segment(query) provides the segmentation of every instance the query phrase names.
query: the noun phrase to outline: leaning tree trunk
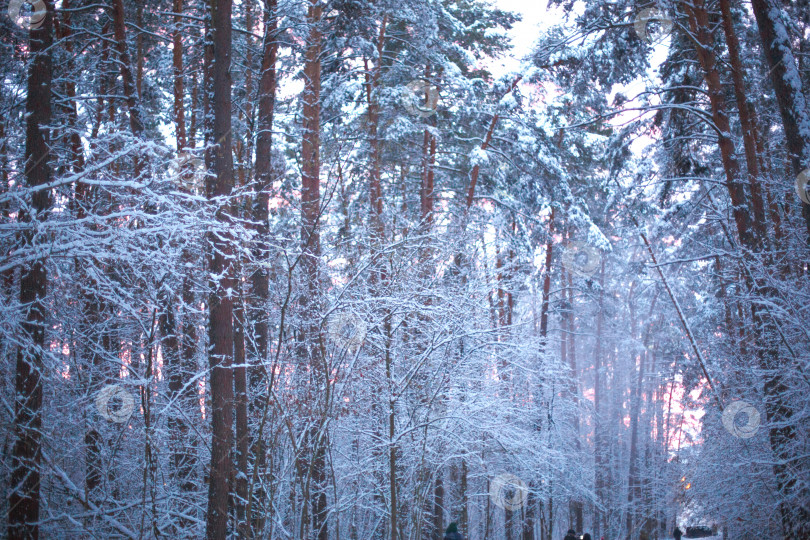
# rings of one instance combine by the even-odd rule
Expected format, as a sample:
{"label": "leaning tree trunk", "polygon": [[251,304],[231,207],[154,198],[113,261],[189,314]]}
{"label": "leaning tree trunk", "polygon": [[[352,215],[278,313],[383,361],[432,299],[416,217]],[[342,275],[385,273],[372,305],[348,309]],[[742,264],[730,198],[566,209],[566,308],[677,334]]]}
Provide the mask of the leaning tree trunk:
{"label": "leaning tree trunk", "polygon": [[[44,303],[47,284],[47,273],[44,258],[38,258],[22,269],[20,284],[20,303],[24,310],[21,331],[25,344],[18,349],[16,365],[15,390],[16,395],[14,423],[15,441],[11,455],[11,475],[8,517],[8,538],[13,539],[37,539],[39,535],[41,440],[42,426],[42,381],[46,310]],[[50,0],[45,0],[46,14],[42,26],[30,31],[29,48],[31,59],[27,83],[26,115],[25,180],[28,187],[33,189],[51,182],[51,170],[48,162],[49,142],[47,127],[51,121],[51,100],[53,7]],[[45,220],[51,204],[50,190],[42,189],[32,193],[30,211],[24,206],[20,211],[19,220],[30,227],[22,239],[25,246],[35,252],[37,223]]]}
{"label": "leaning tree trunk", "polygon": [[[208,273],[212,276],[208,298],[209,310],[209,361],[210,373],[212,433],[211,461],[206,524],[206,537],[212,540],[225,538],[227,533],[231,462],[233,394],[233,374],[231,369],[233,354],[233,301],[228,291],[237,290],[234,275],[232,242],[227,232],[229,224],[228,204],[217,210],[217,220],[223,229],[208,235]],[[212,165],[213,173],[206,177],[206,190],[209,201],[230,196],[234,183],[231,126],[231,22],[232,0],[210,0],[209,6],[212,25],[212,56],[211,77],[213,120],[213,143],[206,161]]]}

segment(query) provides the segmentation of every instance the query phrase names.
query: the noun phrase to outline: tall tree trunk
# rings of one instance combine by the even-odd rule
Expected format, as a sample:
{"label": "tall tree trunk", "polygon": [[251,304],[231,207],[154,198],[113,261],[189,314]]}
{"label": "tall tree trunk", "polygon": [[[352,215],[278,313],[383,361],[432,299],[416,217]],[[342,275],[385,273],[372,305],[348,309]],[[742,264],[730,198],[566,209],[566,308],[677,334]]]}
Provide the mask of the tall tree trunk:
{"label": "tall tree trunk", "polygon": [[[571,372],[571,379],[569,389],[573,403],[574,409],[573,425],[575,438],[575,448],[577,453],[581,452],[580,431],[580,425],[579,372],[577,363],[575,323],[573,278],[572,273],[568,272],[567,277],[568,309],[568,335],[562,338],[568,340],[568,361]],[[573,514],[573,520],[576,531],[583,531],[583,516],[584,504],[581,500],[577,499],[570,502],[570,508]]]}
{"label": "tall tree trunk", "polygon": [[[84,171],[85,159],[78,122],[78,112],[76,102],[76,83],[71,79],[66,79],[63,84],[68,103],[63,106],[68,117],[68,125],[67,144],[70,154],[70,161],[74,172]],[[72,74],[75,70],[75,62],[73,58],[74,50],[74,43],[72,37],[71,9],[70,0],[62,0],[62,22],[58,26],[56,33],[58,39],[62,40],[68,57],[66,72]],[[77,193],[87,191],[87,183],[79,182],[76,187]],[[54,17],[54,25],[56,26],[59,20]]]}
{"label": "tall tree trunk", "polygon": [[[253,202],[252,217],[257,236],[253,253],[255,270],[251,276],[252,294],[248,305],[253,334],[250,363],[256,367],[249,372],[250,387],[258,389],[262,383],[261,374],[265,372],[257,366],[264,366],[268,358],[269,336],[268,308],[270,276],[270,247],[268,241],[270,231],[269,214],[270,193],[273,181],[272,134],[277,89],[276,74],[276,65],[278,53],[276,0],[267,0],[263,14],[264,32],[262,48],[261,70],[258,85],[258,112],[256,133],[255,180],[256,195]],[[260,535],[264,528],[266,508],[265,504],[264,479],[261,480],[255,496],[252,492],[248,492],[248,513],[255,533]],[[255,470],[264,470],[266,452],[263,440],[257,438],[253,443],[252,453]],[[254,512],[254,501],[259,504]]]}
{"label": "tall tree trunk", "polygon": [[[97,381],[105,379],[100,368],[101,361],[95,346],[100,346],[98,327],[98,313],[102,300],[91,291],[82,294],[82,322],[81,326],[82,344],[76,344],[77,355],[88,356],[92,359],[88,366],[88,390],[92,396],[101,389]],[[95,499],[96,491],[102,483],[102,453],[103,439],[95,427],[89,427],[85,434],[85,493],[88,500]],[[69,102],[65,107],[68,120],[69,133],[67,139],[73,173],[83,172],[85,165],[84,151],[81,140],[76,101],[76,83],[72,80],[65,80],[65,93]],[[62,0],[62,19],[56,30],[57,38],[63,41],[68,58],[67,73],[72,73],[74,69],[71,12],[70,0]],[[93,190],[89,184],[79,180],[76,184],[73,202],[77,220],[82,221],[87,215],[88,207],[92,205]],[[84,259],[77,257],[75,263],[80,282],[90,281],[87,276]],[[104,81],[99,89],[99,95],[105,95]],[[102,62],[106,60],[106,54],[102,52]],[[54,21],[55,27],[59,21],[55,17]],[[94,344],[88,347],[87,343]]]}
{"label": "tall tree trunk", "polygon": [[753,230],[749,202],[740,175],[740,167],[736,159],[725,98],[725,92],[721,82],[715,54],[713,50],[713,38],[709,25],[709,19],[704,0],[694,0],[683,4],[689,19],[690,28],[697,39],[695,46],[699,62],[703,69],[712,111],[712,119],[717,130],[718,144],[726,177],[726,185],[733,208],[732,211],[741,243],[748,249],[754,249],[758,247],[760,239],[757,239]]}
{"label": "tall tree trunk", "polygon": [[440,538],[442,535],[444,520],[444,495],[443,468],[439,467],[436,472],[433,489],[433,504],[432,515],[433,521],[432,526],[434,538]]}
{"label": "tall tree trunk", "polygon": [[119,65],[128,112],[131,131],[137,138],[143,134],[144,128],[140,113],[139,101],[136,84],[131,67],[131,60],[126,39],[126,30],[123,0],[112,0],[113,24],[116,48],[119,56]]}
{"label": "tall tree trunk", "polygon": [[135,87],[139,102],[142,98],[143,93],[142,91],[143,85],[144,63],[145,58],[144,51],[144,33],[142,29],[144,28],[143,15],[143,3],[138,3],[136,7],[136,16],[135,23],[138,30],[136,33],[136,45],[135,50],[136,54],[135,71]]}
{"label": "tall tree trunk", "polygon": [[[802,80],[792,50],[788,32],[782,20],[779,5],[773,0],[752,0],[752,5],[769,67],[769,71],[782,119],[787,147],[794,174],[798,176],[803,170],[810,167],[810,108],[802,88]],[[802,212],[810,236],[810,205],[802,201]],[[789,518],[791,530],[798,531],[794,518]],[[783,509],[783,523],[786,516]],[[810,519],[803,519],[807,524]],[[809,518],[805,512],[804,518]]]}
{"label": "tall tree trunk", "polygon": [[[469,518],[468,501],[469,497],[468,492],[468,468],[466,459],[462,459],[461,466],[460,493],[460,499],[461,513],[459,521],[459,526],[461,534],[466,538],[469,534]],[[532,540],[530,539],[524,539],[525,540]],[[391,540],[395,540],[393,537]]]}
{"label": "tall tree trunk", "polygon": [[[466,200],[466,209],[469,210],[474,200],[477,183],[480,171],[480,165],[476,163],[473,167],[470,177],[470,181],[468,185]],[[495,129],[500,117],[497,111],[491,120],[489,127],[479,150],[485,151],[488,147],[492,139]],[[513,91],[522,78],[522,76],[518,76],[513,81],[510,86],[504,94],[507,95]]]}
{"label": "tall tree trunk", "polygon": [[[504,510],[504,518],[505,540],[516,540],[516,536],[515,523],[516,518],[515,511],[508,505]],[[513,497],[515,492],[510,490],[506,495],[508,497]]]}
{"label": "tall tree trunk", "polygon": [[[113,30],[116,49],[118,53],[118,64],[123,84],[124,97],[128,113],[131,133],[136,139],[144,136],[144,125],[141,118],[139,90],[137,81],[132,72],[132,64],[126,37],[126,27],[124,7],[122,0],[112,0],[113,24]],[[134,160],[134,176],[138,178],[144,167],[142,159],[136,156]],[[112,124],[115,117],[116,109],[110,100],[110,115]],[[114,266],[108,266],[107,272],[114,281]],[[138,368],[138,357],[136,356],[132,366],[136,372]],[[114,344],[112,347],[105,347],[105,351],[112,351],[117,348]],[[148,388],[148,383],[140,388],[141,392],[146,392]],[[141,61],[141,52],[138,48],[138,59],[139,66]],[[114,207],[114,201],[109,200],[110,209]],[[105,336],[109,341],[111,345],[113,340],[109,337]],[[108,440],[108,444],[112,444],[112,440]],[[148,425],[146,436],[148,436]]]}
{"label": "tall tree trunk", "polygon": [[[810,123],[810,117],[786,31],[780,20],[778,7],[770,0],[753,0],[752,4],[769,64],[771,76],[782,116],[788,148],[794,171],[798,175],[802,168],[810,164],[810,134],[806,128]],[[789,447],[795,436],[792,407],[787,401],[788,389],[782,375],[784,364],[774,338],[778,335],[773,315],[765,310],[766,306],[752,305],[754,328],[758,343],[757,354],[760,366],[767,375],[764,386],[766,414],[770,422],[769,439],[771,447],[777,459],[774,470],[779,491],[786,500],[807,500],[806,495],[787,464],[794,460]],[[710,95],[715,123],[723,133],[729,133],[728,120],[724,112],[723,95],[715,60],[710,48],[711,38],[708,28],[708,15],[702,1],[690,10],[690,25],[699,39],[698,56],[705,73]],[[799,504],[781,503],[780,510],[785,538],[801,537],[809,533],[810,513]],[[730,139],[726,145],[720,145],[728,176],[739,174],[739,168],[735,166]],[[748,249],[755,250],[761,245],[741,226],[741,220],[737,219],[738,230],[742,244]],[[810,206],[803,204],[803,214],[810,234]],[[732,202],[735,206],[735,216],[748,205],[736,202],[732,192]],[[767,298],[773,297],[775,293],[766,288],[757,291]]]}
{"label": "tall tree trunk", "polygon": [[[250,452],[253,447],[249,423],[249,410],[251,406],[250,397],[251,393],[248,382],[248,365],[256,363],[255,347],[251,346],[251,355],[247,351],[247,342],[253,343],[250,327],[249,310],[246,303],[247,290],[246,277],[242,271],[243,265],[239,261],[237,270],[239,293],[233,314],[234,336],[234,399],[236,430],[235,463],[234,479],[236,515],[236,530],[239,538],[253,539],[253,532],[248,511],[250,482]],[[235,181],[240,189],[246,189],[251,171],[253,104],[253,81],[252,72],[249,68],[245,73],[244,86],[246,101],[239,109],[239,124],[245,126],[245,131],[234,139],[234,153],[239,161]],[[251,41],[254,28],[253,11],[253,4],[249,2],[244,5],[244,23],[247,33],[244,37],[245,41],[245,65],[253,66],[253,47]],[[241,219],[250,219],[253,208],[234,202],[234,213]]]}
{"label": "tall tree trunk", "polygon": [[556,216],[556,208],[552,207],[549,219],[549,224],[548,239],[546,245],[542,297],[540,331],[541,342],[544,349],[547,343],[548,326],[550,299],[550,292],[552,268],[553,248],[554,221]]}
{"label": "tall tree trunk", "polygon": [[[625,515],[628,539],[635,537],[637,526],[641,531],[644,527],[645,521],[639,519],[643,503],[642,496],[642,484],[640,470],[639,432],[649,433],[649,427],[641,424],[641,406],[643,391],[649,340],[655,325],[650,321],[645,330],[642,340],[643,349],[640,354],[633,353],[631,357],[634,365],[638,356],[638,370],[636,384],[631,393],[631,413],[630,417],[631,439],[629,462],[627,506]],[[634,281],[628,296],[628,303],[631,321],[631,338],[636,340],[637,325],[635,312],[632,297],[636,283]],[[648,314],[645,320],[651,321],[657,303],[657,293],[652,300]],[[646,444],[647,439],[646,435],[642,444]]]}
{"label": "tall tree trunk", "polygon": [[[197,371],[198,335],[197,337],[198,317],[195,310],[196,296],[194,292],[192,275],[188,273],[183,277],[182,290],[182,302],[183,310],[180,352],[181,356],[178,369],[170,371],[170,393],[177,401],[178,407],[188,415],[189,421],[182,421],[178,418],[178,431],[175,435],[180,442],[177,451],[173,456],[176,468],[175,474],[179,481],[181,489],[185,492],[192,492],[195,486],[193,475],[197,459],[196,447],[197,439],[190,436],[190,424],[202,421],[197,385],[191,382]],[[189,252],[183,259],[186,264],[190,263],[193,259]]]}
{"label": "tall tree trunk", "polygon": [[272,134],[276,96],[276,63],[278,54],[276,0],[269,0],[264,11],[264,35],[260,77],[258,87],[258,111],[256,135],[255,183],[256,195],[253,208],[253,218],[258,236],[253,254],[257,268],[251,277],[252,293],[251,317],[256,347],[255,354],[259,362],[264,362],[267,358],[269,342],[269,327],[266,314],[269,297],[269,247],[268,243],[269,229],[269,202],[273,179],[272,154]]}
{"label": "tall tree trunk", "polygon": [[391,328],[390,319],[387,318],[385,326],[387,342],[386,347],[386,379],[389,385],[388,394],[388,447],[389,469],[389,489],[390,507],[389,511],[390,527],[390,540],[399,540],[398,525],[398,520],[399,516],[398,509],[397,455],[396,432],[396,398],[394,394],[391,348]]}
{"label": "tall tree trunk", "polygon": [[[320,292],[319,263],[321,254],[320,245],[320,135],[322,31],[321,24],[323,6],[315,0],[309,0],[307,11],[307,22],[309,26],[305,53],[303,102],[302,169],[301,215],[302,219],[302,274],[305,282],[302,305],[303,318],[307,321],[302,333],[303,352],[311,372],[310,389],[313,394],[319,392],[319,388],[329,384],[320,347],[320,308],[319,304]],[[321,395],[312,395],[311,416],[304,420],[308,423],[310,447],[306,450],[311,461],[306,469],[310,470],[313,484],[309,491],[310,499],[304,503],[311,506],[312,524],[317,540],[328,540],[324,448],[327,443],[325,433],[321,433],[320,423],[315,416],[320,406],[326,407]]]}
{"label": "tall tree trunk", "polygon": [[[504,260],[505,256],[498,245],[498,240],[496,240],[495,269],[496,289],[495,293],[496,303],[496,323],[498,330],[498,339],[502,342],[506,342],[508,339],[509,302],[507,297],[508,293],[504,287],[505,276],[504,267]],[[508,381],[510,377],[508,358],[504,354],[497,365],[498,375],[499,379],[503,381]]]}
{"label": "tall tree trunk", "polygon": [[[96,350],[104,351],[101,355],[94,351],[92,364],[93,370],[90,388],[95,393],[101,389],[102,385],[113,381],[117,375],[114,368],[109,368],[111,361],[115,366],[120,361],[122,349],[114,307],[109,300],[94,293],[102,285],[95,279],[88,295],[88,319],[91,325],[102,327],[99,332],[95,328],[89,329],[91,337],[100,341]],[[118,65],[125,83],[123,87],[127,105],[130,112],[130,127],[133,135],[139,137],[142,133],[142,125],[139,120],[138,101],[134,91],[124,28],[124,9],[113,2],[113,31],[111,40],[119,54]],[[88,458],[92,460],[96,453],[97,443],[104,443],[109,449],[115,444],[111,434],[102,435],[102,433],[95,432],[90,434],[88,448],[91,452]],[[101,85],[104,90],[98,101],[100,114],[105,106],[103,94],[117,95],[113,90],[116,77],[111,73]],[[107,110],[107,120],[111,126],[115,126],[118,109],[116,97],[109,97],[106,104]],[[99,197],[99,213],[109,213],[115,205],[114,195],[108,191],[103,197]],[[115,482],[116,471],[111,462],[107,467],[107,485],[111,486],[112,497],[118,497],[119,487]],[[110,282],[116,282],[115,269],[112,264],[102,265],[104,274]],[[106,40],[102,48],[102,61],[112,66],[116,61],[110,59]],[[99,116],[93,134],[93,139],[97,138],[101,125],[101,116]],[[113,174],[121,173],[120,163],[113,163],[111,167]],[[131,368],[138,370],[139,356],[134,356]],[[101,471],[101,466],[96,462],[87,469]],[[140,167],[137,157],[134,161],[136,176]],[[109,24],[105,24],[103,31],[106,37],[110,30]]]}
{"label": "tall tree trunk", "polygon": [[[40,493],[40,478],[43,388],[41,378],[44,371],[45,329],[46,309],[44,302],[47,286],[47,272],[44,259],[38,258],[22,269],[20,281],[20,303],[24,311],[21,333],[26,343],[18,349],[16,365],[14,430],[15,440],[11,455],[11,474],[8,516],[8,539],[39,539]],[[31,58],[27,82],[26,115],[25,180],[28,188],[34,188],[51,182],[48,126],[51,121],[51,102],[53,6],[49,0],[45,0],[46,13],[42,26],[29,31],[29,50]],[[23,207],[19,214],[19,221],[31,227],[23,235],[23,242],[29,249],[36,250],[34,230],[38,228],[37,224],[46,221],[51,203],[51,190],[44,189],[32,192],[30,210]]]}
{"label": "tall tree trunk", "polygon": [[754,104],[747,101],[744,80],[744,72],[740,56],[740,48],[733,22],[730,5],[730,0],[720,0],[723,27],[727,44],[731,66],[731,71],[737,106],[741,122],[747,170],[751,189],[752,204],[754,212],[754,223],[760,243],[765,243],[767,236],[767,224],[759,175],[760,171],[757,149],[758,130],[755,121]]}
{"label": "tall tree trunk", "polygon": [[[385,237],[385,228],[383,219],[382,166],[382,142],[378,134],[380,110],[378,89],[381,75],[388,17],[384,14],[378,33],[376,47],[377,53],[373,69],[368,60],[364,58],[369,143],[371,150],[371,166],[369,182],[369,199],[371,228],[375,241],[374,249],[381,250]],[[385,336],[385,363],[387,390],[383,395],[387,401],[387,428],[388,448],[387,455],[389,496],[388,507],[389,520],[388,535],[391,540],[398,540],[398,506],[396,421],[396,398],[394,394],[395,382],[393,378],[391,349],[392,345],[390,311],[386,309],[383,315]],[[375,255],[375,262],[370,279],[373,290],[378,293],[387,283],[387,273],[380,263],[380,255]],[[420,197],[424,216],[425,209],[424,190],[420,190]]]}
{"label": "tall tree trunk", "polygon": [[[224,229],[208,235],[208,271],[210,276],[214,276],[209,284],[211,291],[208,297],[209,319],[208,327],[212,430],[211,464],[206,525],[206,537],[211,540],[225,538],[227,531],[230,482],[233,411],[233,301],[231,295],[237,285],[234,277],[232,241],[227,232],[229,204],[218,210],[217,219]],[[206,190],[209,201],[230,196],[234,184],[231,127],[231,22],[232,0],[210,0],[209,6],[212,25],[212,63],[210,71],[212,80],[213,142],[207,161],[212,165],[213,173],[206,177]]]}
{"label": "tall tree trunk", "polygon": [[183,19],[181,14],[183,10],[183,0],[173,0],[173,12],[177,14],[174,18],[174,26],[172,30],[173,80],[174,116],[176,145],[179,152],[186,147],[187,143],[184,100],[185,95],[184,84],[182,27]]}
{"label": "tall tree trunk", "polygon": [[236,458],[235,485],[237,533],[241,539],[249,539],[253,537],[247,512],[248,496],[248,471],[250,439],[248,420],[248,391],[245,346],[245,310],[241,297],[238,303],[234,308],[233,316],[234,336],[234,390],[236,433]]}
{"label": "tall tree trunk", "polygon": [[[546,245],[540,315],[540,340],[541,346],[540,357],[545,354],[547,345],[551,287],[553,248],[554,221],[556,216],[556,208],[552,207],[549,219],[548,239]],[[529,488],[529,493],[527,499],[527,506],[523,523],[522,540],[534,540],[535,534],[535,521],[539,497],[535,494],[538,486],[531,484]],[[535,430],[542,430],[542,417],[545,405],[540,398]],[[544,519],[541,512],[540,518],[542,535]],[[538,392],[538,396],[542,396],[542,387]]]}
{"label": "tall tree trunk", "polygon": [[[164,354],[164,362],[167,367],[169,382],[169,395],[179,411],[169,417],[169,429],[172,440],[172,459],[174,476],[182,491],[189,492],[195,487],[191,477],[195,462],[194,440],[188,436],[190,429],[188,421],[183,420],[188,414],[192,418],[200,415],[195,413],[196,386],[191,380],[196,371],[196,356],[197,326],[192,313],[194,303],[193,280],[194,257],[189,247],[183,247],[182,258],[186,271],[181,286],[181,296],[183,308],[182,329],[176,319],[173,303],[176,295],[167,300],[160,324],[164,339],[168,341],[170,346],[168,354]],[[183,0],[173,0],[173,10],[176,14],[172,31],[173,49],[173,99],[176,146],[179,155],[189,145],[186,130],[184,97],[185,93],[183,58],[182,19]],[[191,175],[191,171],[180,170],[179,175]],[[187,520],[182,520],[182,524],[187,524]]]}
{"label": "tall tree trunk", "polygon": [[596,331],[596,339],[594,348],[594,457],[596,502],[593,523],[594,537],[599,537],[603,527],[606,529],[605,513],[601,510],[607,506],[605,476],[604,471],[605,465],[605,457],[604,448],[605,440],[601,415],[603,407],[602,400],[602,343],[604,319],[605,263],[604,258],[601,263],[600,282]]}
{"label": "tall tree trunk", "polygon": [[[628,492],[627,493],[627,507],[625,511],[626,527],[626,539],[630,540],[635,537],[633,513],[634,501],[638,498],[636,485],[638,481],[637,477],[638,471],[637,461],[638,451],[638,419],[640,408],[640,392],[644,374],[644,361],[642,352],[639,361],[638,376],[635,387],[631,390],[630,417],[630,423],[631,439],[629,453]],[[628,308],[630,320],[630,341],[637,339],[637,327],[633,295],[636,284],[634,280],[628,293]],[[632,351],[630,366],[636,366],[636,352]]]}
{"label": "tall tree trunk", "polygon": [[[182,391],[187,384],[191,387],[192,400],[194,387],[189,381],[194,371],[188,369],[187,347],[189,340],[196,342],[196,326],[189,323],[192,316],[188,312],[193,302],[193,294],[191,290],[191,277],[186,275],[182,283],[182,297],[185,304],[184,325],[182,334],[178,340],[179,329],[175,314],[173,293],[169,298],[169,291],[164,291],[167,296],[160,322],[161,332],[165,343],[169,345],[168,349],[164,354],[164,363],[167,367],[169,382],[169,396],[180,412],[171,414],[168,422],[170,434],[172,438],[172,460],[174,477],[183,491],[190,491],[192,484],[189,477],[191,471],[192,455],[187,446],[190,442],[187,435],[189,430],[183,419],[185,413],[190,412],[188,398],[189,390]],[[172,31],[173,49],[173,101],[176,147],[179,154],[187,145],[184,98],[183,42],[181,29],[183,20],[179,14],[183,11],[183,0],[173,0],[174,24]],[[190,263],[193,255],[184,247],[182,257],[183,263]],[[185,268],[187,273],[191,272],[190,265]],[[178,173],[186,174],[185,170]]]}
{"label": "tall tree trunk", "polygon": [[378,92],[379,80],[382,67],[384,43],[388,18],[386,14],[381,21],[377,42],[377,56],[373,70],[369,68],[368,59],[365,60],[365,78],[368,107],[367,114],[368,118],[369,142],[371,149],[371,169],[369,189],[372,229],[379,240],[384,237],[384,224],[382,219],[383,203],[383,198],[381,182],[382,156],[381,141],[378,134],[380,109]]}
{"label": "tall tree trunk", "polygon": [[[435,161],[436,151],[436,141],[429,130],[425,128],[423,140],[423,159],[420,192],[420,210],[422,225],[425,229],[430,229],[432,224],[433,217],[434,197]],[[435,118],[431,119],[435,122]]]}

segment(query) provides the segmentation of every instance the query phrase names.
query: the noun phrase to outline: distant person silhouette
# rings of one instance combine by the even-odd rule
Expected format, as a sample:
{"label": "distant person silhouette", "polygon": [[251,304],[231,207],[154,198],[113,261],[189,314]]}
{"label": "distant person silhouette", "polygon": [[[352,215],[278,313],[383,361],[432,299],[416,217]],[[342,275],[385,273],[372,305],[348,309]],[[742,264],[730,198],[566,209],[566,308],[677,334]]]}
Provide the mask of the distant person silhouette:
{"label": "distant person silhouette", "polygon": [[444,536],[444,540],[464,540],[464,537],[458,532],[457,523],[453,521],[447,528]]}
{"label": "distant person silhouette", "polygon": [[592,540],[592,538],[590,534],[588,533],[584,533],[581,540]]}
{"label": "distant person silhouette", "polygon": [[564,540],[577,540],[576,536],[576,532],[572,529],[569,529],[565,537],[564,536]]}
{"label": "distant person silhouette", "polygon": [[676,526],[673,532],[673,536],[675,540],[681,540],[683,534],[681,530]]}

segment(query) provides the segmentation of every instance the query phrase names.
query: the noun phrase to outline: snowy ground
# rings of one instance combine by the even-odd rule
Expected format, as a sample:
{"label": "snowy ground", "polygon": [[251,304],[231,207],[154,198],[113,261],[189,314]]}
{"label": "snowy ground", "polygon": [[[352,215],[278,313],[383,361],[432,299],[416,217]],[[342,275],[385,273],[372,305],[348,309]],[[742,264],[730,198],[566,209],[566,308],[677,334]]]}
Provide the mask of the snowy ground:
{"label": "snowy ground", "polygon": [[[722,540],[722,535],[716,535],[714,536],[702,537],[699,539],[694,539],[697,540]],[[674,540],[674,537],[670,536],[665,536],[667,537],[662,537],[662,540]],[[690,540],[692,539],[688,539],[685,535],[684,537],[683,535],[682,540]]]}

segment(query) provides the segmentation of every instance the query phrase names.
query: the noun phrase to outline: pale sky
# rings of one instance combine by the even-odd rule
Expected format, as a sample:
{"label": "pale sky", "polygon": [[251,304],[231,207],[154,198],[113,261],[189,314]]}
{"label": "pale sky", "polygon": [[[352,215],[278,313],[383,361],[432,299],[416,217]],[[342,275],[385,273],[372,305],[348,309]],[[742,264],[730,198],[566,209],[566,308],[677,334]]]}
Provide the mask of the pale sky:
{"label": "pale sky", "polygon": [[502,9],[517,13],[522,16],[522,20],[516,24],[510,32],[513,48],[512,54],[493,63],[492,68],[493,73],[497,75],[504,73],[519,71],[520,59],[529,53],[541,30],[558,23],[562,20],[563,11],[558,8],[548,11],[547,0],[493,0],[493,4]]}

